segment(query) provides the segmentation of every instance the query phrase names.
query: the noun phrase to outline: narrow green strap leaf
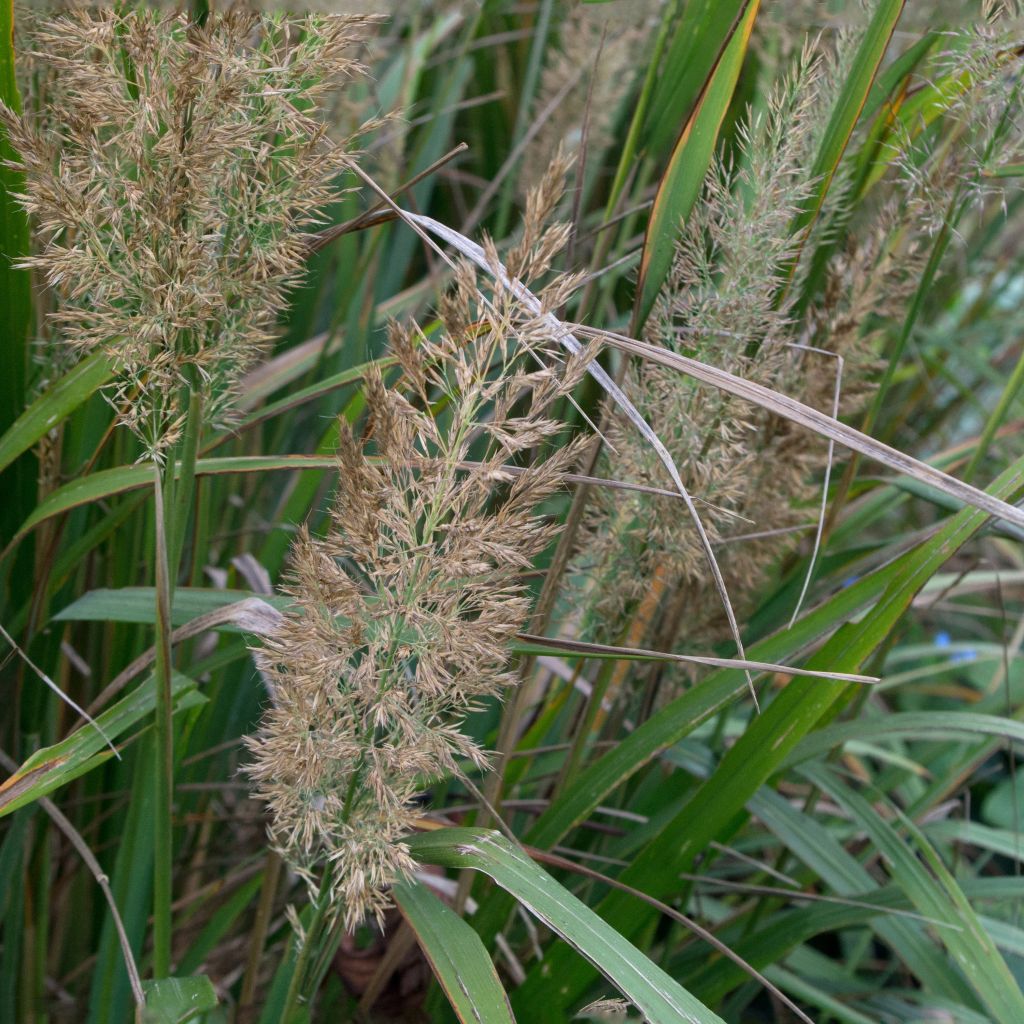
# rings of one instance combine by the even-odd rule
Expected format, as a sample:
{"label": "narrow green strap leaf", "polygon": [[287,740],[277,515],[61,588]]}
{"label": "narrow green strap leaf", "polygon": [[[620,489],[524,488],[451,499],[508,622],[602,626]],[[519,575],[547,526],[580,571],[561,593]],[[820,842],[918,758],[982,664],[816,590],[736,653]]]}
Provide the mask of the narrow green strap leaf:
{"label": "narrow green strap leaf", "polygon": [[898,154],[911,142],[916,139],[944,114],[957,99],[978,84],[971,72],[967,70],[944,75],[933,82],[925,83],[903,100],[891,121],[883,125],[875,144],[879,159],[875,160],[862,177],[859,188],[859,195],[865,194],[879,181]]}
{"label": "narrow green strap leaf", "polygon": [[632,334],[636,335],[648,318],[671,267],[681,224],[687,219],[702,189],[704,177],[711,162],[721,126],[733,96],[759,5],[759,0],[748,0],[743,16],[734,25],[728,21],[731,32],[728,43],[718,53],[718,58],[709,72],[695,107],[685,123],[658,188],[648,224],[640,265]]}
{"label": "narrow green strap leaf", "polygon": [[748,6],[748,0],[691,0],[686,5],[664,59],[664,67],[655,87],[649,109],[652,115],[644,126],[644,142],[646,150],[655,154],[663,153],[672,143],[679,124],[685,124]]}
{"label": "narrow green strap leaf", "polygon": [[879,72],[872,86],[862,112],[862,118],[869,119],[875,117],[884,106],[891,105],[907,83],[907,79],[926,57],[943,39],[942,33],[929,30]]}
{"label": "narrow green strap leaf", "polygon": [[[363,379],[371,369],[375,368],[382,372],[396,365],[397,357],[388,356],[373,360],[331,375],[303,388],[290,391],[286,396],[274,402],[261,405],[243,419],[237,426],[237,430],[243,430],[253,425],[298,407]],[[234,436],[234,432],[226,432],[220,440],[227,440]]]}
{"label": "narrow green strap leaf", "polygon": [[[524,839],[530,845],[548,850],[591,814],[611,794],[661,754],[748,690],[744,674],[734,669],[715,672],[698,685],[658,711],[606,753],[584,769],[574,783],[540,815]],[[903,569],[900,561],[872,573],[836,594],[831,600],[801,618],[792,628],[761,642],[749,650],[750,657],[786,660],[850,619],[878,597]],[[507,903],[495,897],[479,910],[477,928],[489,940],[500,928],[508,909]]]}
{"label": "narrow green strap leaf", "polygon": [[198,969],[243,917],[248,915],[263,883],[264,873],[260,872],[238,887],[236,891],[215,910],[183,956],[177,962],[176,969],[181,972],[187,974]]}
{"label": "narrow green strap leaf", "polygon": [[[830,892],[842,898],[863,900],[866,906],[860,921],[871,928],[905,964],[909,972],[929,993],[961,1003],[973,1001],[971,991],[956,974],[949,972],[946,953],[937,947],[919,923],[903,915],[885,913],[886,908],[905,911],[913,909],[906,895],[894,885],[878,890],[876,881],[864,866],[847,851],[833,831],[789,803],[774,790],[763,786],[748,803],[748,810],[784,844],[785,848],[817,874]],[[836,903],[817,903],[765,922],[762,928],[737,943],[736,952],[760,969],[783,961],[796,946],[825,931],[836,932],[857,922],[845,915],[859,912],[858,908]],[[746,980],[730,963],[714,964],[703,975],[699,991],[709,1003],[722,998]]]}
{"label": "narrow green strap leaf", "polygon": [[[155,624],[155,589],[151,587],[128,587],[113,589],[97,589],[82,596],[54,616],[54,621],[93,621]],[[178,587],[175,591],[172,624],[177,627],[241,601],[258,597],[263,602],[284,612],[293,602],[285,595],[259,595],[246,590]],[[237,624],[222,623],[218,628],[239,632]]]}
{"label": "narrow green strap leaf", "polygon": [[[111,757],[105,737],[113,740],[153,712],[155,704],[155,688],[152,678],[95,719],[96,725],[86,724],[58,743],[36,751],[0,787],[0,817],[5,816],[88,772]],[[196,692],[194,680],[176,673],[172,681],[173,710],[177,712],[204,702],[204,698]]]}
{"label": "narrow green strap leaf", "polygon": [[407,841],[414,856],[421,861],[458,869],[470,868],[488,875],[599,970],[628,999],[649,1024],[724,1024],[719,1017],[703,1005],[642,953],[501,835],[485,829],[449,828],[410,837]]}
{"label": "narrow green strap leaf", "polygon": [[4,469],[16,458],[31,447],[113,377],[113,368],[105,353],[96,353],[78,363],[26,409],[0,439],[0,470]]}
{"label": "narrow green strap leaf", "polygon": [[[17,541],[47,519],[85,505],[120,494],[153,486],[153,473],[147,465],[131,465],[105,469],[77,478],[50,492],[21,524],[12,541]],[[314,471],[337,470],[338,458],[332,454],[314,455],[240,456],[204,458],[196,461],[195,476],[261,473],[280,471]],[[672,498],[680,498],[678,492],[615,480],[576,474],[567,474],[564,479],[568,483],[579,483],[655,494]],[[524,467],[510,466],[507,471],[514,474],[524,473]],[[468,470],[474,468],[478,463],[467,461],[458,465]],[[380,462],[380,456],[369,456],[371,463]],[[180,463],[176,468],[176,481],[181,475]]]}
{"label": "narrow green strap leaf", "polygon": [[[1019,832],[1011,828],[996,828],[973,821],[957,819],[930,822],[926,827],[926,833],[929,838],[965,844],[987,850],[1014,861],[1024,860],[1024,841]],[[1004,785],[1007,779],[997,785]]]}
{"label": "narrow green strap leaf", "polygon": [[[717,770],[623,872],[619,879],[660,899],[677,890],[679,874],[691,870],[696,859],[712,841],[725,841],[743,819],[745,805],[760,786],[783,765],[787,756],[846,692],[847,685],[795,679],[778,695],[724,756]],[[810,666],[854,671],[885,639],[919,590],[940,567],[987,522],[987,515],[971,507],[958,513],[940,531],[889,566],[898,569],[876,605],[860,623],[848,623],[810,660]],[[555,949],[546,964],[547,976],[534,969],[522,990],[537,999],[554,998],[549,977],[559,978],[558,994],[562,1006],[585,990],[593,976]],[[601,901],[600,914],[626,935],[635,935],[650,919],[650,914],[616,891]],[[1024,459],[1019,459],[991,486],[990,493],[1011,501],[1024,488]]]}
{"label": "narrow green strap leaf", "polygon": [[[132,465],[101,470],[73,480],[50,493],[23,522],[14,539],[19,539],[49,518],[96,501],[153,485],[153,471],[148,465]],[[244,456],[201,459],[195,465],[195,476],[299,470],[329,470],[337,467],[337,458],[330,456]]]}
{"label": "narrow green strap leaf", "polygon": [[424,885],[420,883],[401,883],[392,888],[393,897],[415,935],[452,1007],[463,1024],[513,1024],[514,1016],[491,959],[478,935],[466,922]]}

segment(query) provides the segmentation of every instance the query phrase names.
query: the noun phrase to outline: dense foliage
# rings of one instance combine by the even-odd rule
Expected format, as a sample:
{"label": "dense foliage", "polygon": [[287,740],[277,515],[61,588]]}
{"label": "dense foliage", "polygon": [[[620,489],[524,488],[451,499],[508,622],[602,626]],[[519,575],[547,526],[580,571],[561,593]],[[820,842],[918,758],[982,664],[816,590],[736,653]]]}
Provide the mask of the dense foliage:
{"label": "dense foliage", "polygon": [[435,2],[296,14],[214,6],[38,9],[0,0],[0,658],[6,704],[0,738],[0,1021],[300,1023],[324,1020],[762,1022],[1024,1022],[1021,814],[1016,744],[1024,739],[1024,451],[1020,444],[1024,20],[1013,1],[669,0]]}

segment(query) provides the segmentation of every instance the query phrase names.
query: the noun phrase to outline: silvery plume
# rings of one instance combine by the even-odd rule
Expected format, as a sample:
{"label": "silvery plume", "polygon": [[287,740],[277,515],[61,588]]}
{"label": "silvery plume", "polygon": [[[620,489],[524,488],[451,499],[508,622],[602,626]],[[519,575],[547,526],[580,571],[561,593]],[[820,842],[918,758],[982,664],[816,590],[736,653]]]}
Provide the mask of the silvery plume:
{"label": "silvery plume", "polygon": [[211,15],[202,28],[184,16],[147,10],[81,11],[45,22],[34,35],[34,60],[51,75],[51,103],[37,114],[21,117],[0,104],[0,116],[27,180],[23,204],[35,222],[39,251],[23,264],[38,271],[57,294],[52,323],[60,343],[79,355],[104,349],[119,369],[111,398],[121,419],[138,433],[150,455],[160,456],[179,434],[184,395],[198,390],[207,399],[206,419],[213,422],[229,406],[232,387],[260,355],[289,284],[300,274],[306,249],[305,232],[317,222],[317,211],[336,194],[333,183],[350,158],[346,144],[326,146],[317,111],[325,91],[362,70],[351,52],[370,24],[363,18],[312,16],[293,20],[236,11]]}
{"label": "silvery plume", "polygon": [[[258,733],[247,742],[255,758],[248,771],[269,809],[271,838],[289,862],[311,881],[318,868],[330,871],[332,904],[350,929],[369,913],[380,917],[388,903],[387,887],[414,868],[403,839],[417,821],[416,797],[431,781],[487,766],[487,756],[460,727],[482,698],[500,696],[515,680],[508,668],[508,646],[529,615],[529,602],[523,576],[552,534],[537,508],[552,494],[582,449],[554,438],[564,428],[549,415],[550,406],[580,378],[584,357],[558,369],[544,355],[556,346],[546,320],[523,311],[516,299],[500,290],[484,299],[469,268],[461,267],[441,311],[441,331],[430,336],[393,326],[391,344],[404,373],[399,386],[387,387],[378,373],[367,378],[368,437],[361,443],[343,420],[338,454],[339,486],[325,535],[301,534],[294,548],[288,592],[295,605],[257,656],[274,694]],[[558,235],[526,230],[528,245],[512,255],[521,278],[544,271]],[[548,310],[565,300],[564,285],[543,292]],[[532,204],[534,220],[545,204]]]}

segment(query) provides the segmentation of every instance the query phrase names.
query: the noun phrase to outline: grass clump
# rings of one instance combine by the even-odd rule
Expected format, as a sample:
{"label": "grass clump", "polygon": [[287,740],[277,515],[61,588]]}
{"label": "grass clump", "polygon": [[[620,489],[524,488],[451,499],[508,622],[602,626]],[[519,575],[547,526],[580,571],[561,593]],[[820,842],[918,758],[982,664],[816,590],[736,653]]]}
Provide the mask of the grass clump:
{"label": "grass clump", "polygon": [[288,14],[216,8],[0,12],[1,326],[9,408],[0,409],[0,620],[7,705],[0,737],[0,1020],[33,1022],[415,1020],[554,1024],[603,1012],[661,1023],[1024,1021],[1019,903],[1021,650],[1021,178],[1021,13],[1010,3],[943,3],[927,23],[897,0],[825,4],[441,2],[362,14]]}

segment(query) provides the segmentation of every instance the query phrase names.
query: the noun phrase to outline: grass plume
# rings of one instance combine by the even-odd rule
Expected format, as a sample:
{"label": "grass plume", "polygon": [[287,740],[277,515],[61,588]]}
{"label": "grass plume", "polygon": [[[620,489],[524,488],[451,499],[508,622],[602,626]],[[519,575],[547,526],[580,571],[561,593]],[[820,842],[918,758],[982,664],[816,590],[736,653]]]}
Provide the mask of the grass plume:
{"label": "grass plume", "polygon": [[71,12],[43,24],[32,37],[36,61],[55,72],[55,94],[46,116],[20,117],[0,106],[0,116],[26,176],[25,205],[42,243],[24,265],[38,272],[60,297],[51,321],[60,342],[81,353],[105,350],[118,365],[119,381],[112,397],[120,419],[138,434],[150,452],[160,453],[179,439],[184,411],[180,390],[203,391],[208,420],[218,422],[229,403],[234,385],[264,352],[288,287],[302,272],[305,255],[304,234],[317,224],[318,211],[336,194],[336,180],[348,157],[344,147],[322,146],[325,125],[315,116],[326,91],[362,72],[353,50],[371,23],[361,18],[313,16],[293,20],[232,10],[199,26],[186,17],[147,10]]}
{"label": "grass plume", "polygon": [[[420,814],[414,799],[430,782],[488,765],[485,753],[461,728],[462,720],[486,697],[502,696],[515,680],[508,668],[508,645],[528,617],[529,601],[522,575],[549,541],[553,529],[537,512],[578,456],[578,445],[565,443],[515,477],[503,469],[532,450],[544,450],[562,427],[548,412],[578,379],[582,363],[560,371],[546,367],[538,355],[548,343],[544,322],[525,315],[511,294],[481,304],[471,270],[462,266],[455,291],[444,302],[442,330],[430,337],[394,326],[390,334],[408,395],[373,373],[368,380],[369,437],[365,448],[343,420],[337,461],[341,480],[324,537],[303,533],[294,548],[287,591],[296,605],[258,657],[274,694],[258,735],[248,741],[254,760],[248,771],[269,808],[271,835],[283,854],[309,878],[318,866],[332,865],[332,897],[350,930],[369,913],[381,919],[390,885],[414,866],[402,841]],[[520,260],[542,270],[551,257],[548,236]]]}

